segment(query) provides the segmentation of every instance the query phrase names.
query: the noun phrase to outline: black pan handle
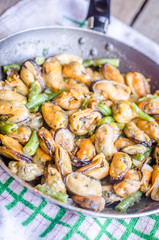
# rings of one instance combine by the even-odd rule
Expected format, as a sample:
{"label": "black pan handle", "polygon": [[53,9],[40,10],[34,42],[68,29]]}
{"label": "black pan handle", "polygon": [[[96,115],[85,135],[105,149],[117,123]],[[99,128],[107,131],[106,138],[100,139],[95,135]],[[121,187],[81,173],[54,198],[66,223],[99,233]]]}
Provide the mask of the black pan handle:
{"label": "black pan handle", "polygon": [[86,18],[88,21],[88,26],[89,28],[97,31],[106,33],[108,26],[110,22],[110,0],[90,0],[90,3],[87,16]]}

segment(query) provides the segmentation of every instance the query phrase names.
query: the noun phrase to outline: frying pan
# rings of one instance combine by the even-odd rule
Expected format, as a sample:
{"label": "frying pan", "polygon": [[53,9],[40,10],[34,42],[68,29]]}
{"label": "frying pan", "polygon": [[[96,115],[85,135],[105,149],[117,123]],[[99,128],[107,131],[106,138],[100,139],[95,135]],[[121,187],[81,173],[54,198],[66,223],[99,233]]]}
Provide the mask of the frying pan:
{"label": "frying pan", "polygon": [[[21,63],[28,59],[42,55],[44,49],[48,48],[48,56],[52,56],[62,52],[68,52],[80,56],[84,59],[87,59],[95,57],[102,58],[109,57],[120,58],[120,72],[125,73],[132,71],[137,71],[143,73],[146,77],[151,79],[151,87],[153,92],[158,86],[159,66],[153,61],[136,50],[114,39],[108,37],[103,33],[105,32],[109,22],[109,14],[110,0],[91,0],[87,18],[90,27],[100,32],[76,28],[56,27],[37,28],[21,32],[6,38],[0,41],[0,66],[15,63]],[[48,201],[54,204],[56,204],[72,211],[80,212],[86,215],[90,215],[96,217],[123,218],[130,218],[153,214],[159,212],[159,203],[152,200],[146,197],[142,197],[142,200],[132,206],[126,213],[122,213],[115,211],[113,205],[107,206],[101,213],[97,213],[87,210],[79,208],[70,202],[65,204],[53,199],[38,192],[34,187],[18,178],[15,174],[11,173],[6,164],[6,160],[1,157],[0,162],[1,167],[10,175],[14,177],[19,182],[36,194],[44,197]],[[0,76],[2,79],[2,73],[0,70]]]}

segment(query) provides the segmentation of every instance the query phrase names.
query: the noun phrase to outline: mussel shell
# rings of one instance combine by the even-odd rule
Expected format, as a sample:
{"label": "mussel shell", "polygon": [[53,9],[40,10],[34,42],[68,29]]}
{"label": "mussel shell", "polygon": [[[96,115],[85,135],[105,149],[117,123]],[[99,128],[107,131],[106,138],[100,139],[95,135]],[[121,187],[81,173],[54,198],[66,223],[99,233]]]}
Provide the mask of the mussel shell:
{"label": "mussel shell", "polygon": [[40,145],[43,150],[48,153],[49,153],[50,156],[53,156],[55,151],[55,143],[53,139],[52,134],[48,131],[50,130],[48,130],[43,127],[38,131],[38,134],[40,138]]}
{"label": "mussel shell", "polygon": [[4,156],[8,158],[13,159],[20,161],[24,161],[30,163],[32,163],[33,160],[32,157],[31,157],[28,155],[18,152],[14,151],[15,150],[8,149],[2,146],[1,148],[0,146],[0,153]]}
{"label": "mussel shell", "polygon": [[151,115],[159,124],[159,114],[154,114],[152,115]]}
{"label": "mussel shell", "polygon": [[156,141],[153,139],[149,141],[139,141],[139,140],[134,138],[134,139],[131,140],[135,142],[138,144],[140,144],[146,147],[147,147],[151,148],[153,143]]}
{"label": "mussel shell", "polygon": [[153,152],[153,156],[155,159],[157,165],[159,165],[159,145],[157,145],[154,150]]}
{"label": "mussel shell", "polygon": [[72,165],[76,167],[80,167],[85,166],[90,163],[91,163],[91,160],[90,159],[86,159],[84,160],[73,155],[74,154],[69,153]]}

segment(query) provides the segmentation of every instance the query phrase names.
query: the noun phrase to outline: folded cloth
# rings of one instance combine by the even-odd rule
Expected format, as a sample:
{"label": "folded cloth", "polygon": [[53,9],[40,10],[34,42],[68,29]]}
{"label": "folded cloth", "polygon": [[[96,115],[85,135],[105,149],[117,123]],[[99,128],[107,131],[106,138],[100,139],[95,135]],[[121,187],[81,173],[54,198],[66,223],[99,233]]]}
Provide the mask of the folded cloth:
{"label": "folded cloth", "polygon": [[[66,210],[58,206],[46,202],[46,200],[37,196],[29,191],[11,177],[0,167],[0,199],[1,203],[0,208],[0,240],[23,240],[34,239],[75,240],[89,240],[126,239],[132,240],[141,239],[159,239],[159,219],[158,214],[144,217],[123,220],[99,218],[95,218]],[[64,25],[68,26],[85,27],[85,17],[87,13],[88,5],[89,1],[83,0],[62,0],[23,0],[18,3],[6,11],[0,18],[0,38],[2,38],[16,32],[29,28],[41,26]],[[159,49],[158,45],[118,20],[112,17],[108,32],[108,35],[130,45],[144,53],[159,63]]]}

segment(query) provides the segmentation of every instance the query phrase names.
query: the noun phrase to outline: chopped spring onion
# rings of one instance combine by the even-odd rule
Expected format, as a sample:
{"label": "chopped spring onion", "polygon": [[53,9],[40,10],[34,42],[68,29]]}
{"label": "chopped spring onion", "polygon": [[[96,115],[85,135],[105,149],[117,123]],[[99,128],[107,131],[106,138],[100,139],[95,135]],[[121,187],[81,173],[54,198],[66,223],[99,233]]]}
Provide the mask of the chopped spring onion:
{"label": "chopped spring onion", "polygon": [[83,62],[83,66],[86,67],[92,66],[97,67],[103,64],[108,63],[116,67],[119,67],[119,61],[120,63],[119,59],[114,59],[104,58],[100,58],[98,59],[94,59],[86,60]]}
{"label": "chopped spring onion", "polygon": [[135,103],[131,103],[131,105],[134,110],[138,115],[139,117],[149,122],[154,121],[155,121],[154,118],[153,118],[147,114],[140,110],[140,109]]}

